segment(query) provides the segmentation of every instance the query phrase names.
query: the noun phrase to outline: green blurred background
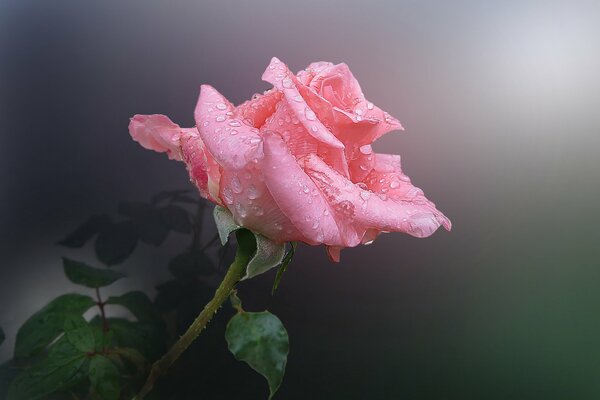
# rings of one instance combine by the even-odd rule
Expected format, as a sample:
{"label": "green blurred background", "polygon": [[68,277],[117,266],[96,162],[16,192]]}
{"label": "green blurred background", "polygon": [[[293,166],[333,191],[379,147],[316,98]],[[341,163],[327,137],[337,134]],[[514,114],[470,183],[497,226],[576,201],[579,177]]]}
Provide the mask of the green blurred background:
{"label": "green blurred background", "polygon": [[[453,222],[453,230],[420,240],[398,234],[383,235],[372,245],[343,251],[341,264],[330,264],[322,248],[302,247],[274,297],[269,294],[274,273],[240,285],[247,310],[269,309],[279,316],[288,329],[292,342],[287,374],[277,398],[286,399],[600,399],[600,192],[600,4],[596,1],[518,1],[490,2],[392,1],[382,2],[304,1],[42,2],[1,0],[0,5],[0,219],[0,324],[8,335],[0,351],[2,360],[10,357],[17,327],[32,313],[57,294],[74,289],[61,274],[60,257],[67,252],[53,244],[91,213],[115,210],[118,200],[144,200],[162,189],[189,187],[185,167],[133,144],[127,132],[128,118],[136,113],[165,113],[184,126],[193,126],[193,110],[200,83],[210,83],[236,104],[270,87],[259,79],[272,56],[278,56],[296,71],[317,60],[348,63],[368,98],[401,120],[407,131],[387,135],[375,145],[376,151],[401,154],[405,171]],[[174,235],[164,250],[144,249],[122,268],[132,277],[113,289],[142,288],[152,294],[154,285],[167,279],[166,262],[182,244]],[[263,398],[265,386],[259,376],[234,377],[247,372],[245,365],[235,372],[212,365],[221,375],[204,398],[227,398],[217,387],[247,385],[236,390],[246,398]],[[222,338],[218,322],[211,333]]]}

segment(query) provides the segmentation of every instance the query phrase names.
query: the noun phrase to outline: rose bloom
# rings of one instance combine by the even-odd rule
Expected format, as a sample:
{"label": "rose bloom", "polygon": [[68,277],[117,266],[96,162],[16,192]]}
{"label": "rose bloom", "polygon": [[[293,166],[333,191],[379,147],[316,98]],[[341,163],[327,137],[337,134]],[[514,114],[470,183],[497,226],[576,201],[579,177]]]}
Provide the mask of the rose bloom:
{"label": "rose bloom", "polygon": [[387,132],[403,129],[399,121],[367,100],[347,65],[324,62],[313,63],[295,75],[278,58],[274,57],[261,78],[275,87],[236,107],[211,86],[202,85],[195,111],[196,128],[182,128],[163,115],[134,115],[129,126],[130,135],[145,148],[166,153],[172,159],[185,162],[191,178],[203,197],[230,210],[238,224],[278,242],[299,241],[312,245],[325,244],[332,260],[339,261],[340,249],[372,242],[380,233],[396,231],[419,237],[428,237],[441,225],[450,231],[451,223],[424,195],[401,170],[399,155],[373,153],[371,144]]}

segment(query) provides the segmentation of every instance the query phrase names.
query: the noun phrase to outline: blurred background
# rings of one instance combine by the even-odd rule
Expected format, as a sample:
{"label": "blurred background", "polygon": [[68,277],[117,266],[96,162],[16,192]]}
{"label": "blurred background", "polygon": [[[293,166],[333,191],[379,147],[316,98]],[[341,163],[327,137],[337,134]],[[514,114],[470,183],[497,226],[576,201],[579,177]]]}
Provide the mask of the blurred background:
{"label": "blurred background", "polygon": [[[269,294],[274,272],[240,285],[247,310],[269,309],[279,316],[290,333],[291,347],[286,376],[277,399],[600,399],[600,195],[600,3],[596,1],[335,1],[60,1],[45,2],[0,0],[0,323],[8,338],[0,349],[0,362],[11,357],[16,331],[27,317],[57,295],[76,288],[63,277],[60,256],[75,254],[54,244],[94,212],[114,212],[120,200],[147,200],[159,190],[191,187],[184,166],[143,148],[131,140],[126,127],[132,114],[164,113],[183,126],[191,126],[200,83],[210,83],[236,104],[270,87],[259,79],[272,56],[277,56],[296,71],[317,60],[348,63],[368,98],[401,120],[406,131],[389,134],[374,145],[376,151],[401,154],[404,170],[453,222],[453,230],[422,240],[399,234],[383,235],[372,245],[343,251],[341,264],[330,264],[322,248],[301,247],[274,297]],[[132,259],[119,268],[130,276],[110,290],[141,289],[153,295],[154,286],[168,278],[166,262],[181,246],[181,237],[172,233],[163,249],[141,246]],[[266,384],[244,364],[234,371],[249,377],[237,379],[230,369],[212,365],[224,378],[214,384],[239,386],[236,393],[248,399],[265,398]],[[206,332],[222,338],[223,325],[216,324]],[[204,398],[227,398],[213,386]]]}

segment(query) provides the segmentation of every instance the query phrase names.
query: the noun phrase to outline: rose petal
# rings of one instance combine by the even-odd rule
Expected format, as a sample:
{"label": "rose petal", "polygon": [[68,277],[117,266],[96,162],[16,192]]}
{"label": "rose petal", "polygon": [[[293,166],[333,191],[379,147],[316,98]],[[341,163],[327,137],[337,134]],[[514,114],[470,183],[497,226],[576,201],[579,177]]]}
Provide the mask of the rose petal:
{"label": "rose petal", "polygon": [[282,94],[280,91],[274,90],[269,90],[262,95],[258,94],[254,95],[252,99],[247,101],[236,107],[234,114],[236,117],[246,122],[250,125],[259,128],[265,123],[266,119],[274,113],[276,104],[281,100]]}
{"label": "rose petal", "polygon": [[237,118],[233,118],[234,107],[216,90],[208,85],[202,85],[200,94],[195,111],[195,117],[199,133],[207,149],[222,167],[228,169],[241,170],[250,162],[263,158],[260,145],[261,141],[258,129],[247,125]]}
{"label": "rose petal", "polygon": [[264,157],[262,161],[262,168],[266,184],[271,194],[281,210],[305,237],[305,241],[310,244],[318,244],[322,243],[337,244],[342,243],[339,230],[329,205],[321,195],[312,181],[303,171],[298,163],[289,152],[281,138],[277,134],[270,132],[264,132]]}
{"label": "rose petal", "polygon": [[393,231],[398,232],[404,232],[417,237],[429,237],[441,224],[449,231],[451,227],[450,221],[428,201],[421,203],[416,203],[408,201],[396,201],[363,189],[349,181],[328,166],[316,156],[309,156],[305,162],[305,170],[322,192],[327,200],[335,210],[347,211],[347,217],[357,225],[367,229],[371,228],[387,232]]}
{"label": "rose petal", "polygon": [[197,186],[202,196],[215,203],[222,205],[222,202],[219,197],[219,189],[221,174],[220,168],[218,164],[207,150],[199,136],[197,129],[193,129],[185,130],[180,139],[181,154],[186,165],[192,182]]}
{"label": "rose petal", "polygon": [[306,102],[298,90],[297,85],[302,85],[289,70],[286,65],[274,57],[262,76],[263,80],[273,84],[275,88],[283,92],[289,106],[299,120],[305,127],[310,135],[334,148],[343,149],[344,145],[330,132],[316,116],[315,112]]}
{"label": "rose petal", "polygon": [[130,119],[129,130],[130,134],[135,141],[139,142],[142,147],[159,152],[166,152],[169,158],[181,161],[181,156],[179,150],[179,140],[182,133],[182,128],[178,125],[172,122],[169,118],[164,115],[157,114],[149,115],[139,115],[139,114]]}

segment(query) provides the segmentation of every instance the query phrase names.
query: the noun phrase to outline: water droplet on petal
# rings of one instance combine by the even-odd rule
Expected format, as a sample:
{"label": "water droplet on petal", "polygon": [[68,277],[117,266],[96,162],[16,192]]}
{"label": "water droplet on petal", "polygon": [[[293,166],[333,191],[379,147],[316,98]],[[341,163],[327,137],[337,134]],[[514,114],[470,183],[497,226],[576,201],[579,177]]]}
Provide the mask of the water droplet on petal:
{"label": "water droplet on petal", "polygon": [[306,107],[305,111],[305,115],[307,119],[313,121],[311,120],[316,120],[316,114],[308,107]]}
{"label": "water droplet on petal", "polygon": [[372,153],[372,149],[370,145],[364,145],[359,148],[359,149],[361,153],[367,155]]}
{"label": "water droplet on petal", "polygon": [[291,88],[293,85],[292,79],[286,78],[282,80],[283,87],[287,88]]}
{"label": "water droplet on petal", "polygon": [[360,116],[361,115],[363,114],[363,110],[359,108],[358,107],[355,111],[356,114]]}
{"label": "water droplet on petal", "polygon": [[238,131],[234,129],[230,131],[231,136],[232,135],[236,135],[238,132]]}
{"label": "water droplet on petal", "polygon": [[241,125],[239,121],[233,120],[229,122],[229,125],[233,127],[240,127]]}
{"label": "water droplet on petal", "polygon": [[222,193],[224,201],[228,204],[232,204],[233,202],[233,195],[230,188],[226,187],[223,191],[223,193]]}
{"label": "water droplet on petal", "polygon": [[217,105],[216,103],[216,108],[220,110],[224,110],[228,108],[227,107],[224,103],[218,103]]}
{"label": "water droplet on petal", "polygon": [[257,198],[258,196],[257,190],[255,186],[256,185],[251,184],[247,189],[248,198],[252,200]]}
{"label": "water droplet on petal", "polygon": [[210,122],[206,121],[204,122],[203,123],[204,128],[205,127],[209,125],[209,123]]}
{"label": "water droplet on petal", "polygon": [[374,108],[374,104],[371,102],[367,102],[367,108],[368,110],[372,110]]}
{"label": "water droplet on petal", "polygon": [[241,183],[237,175],[234,175],[232,178],[231,183],[233,192],[238,194],[242,192],[242,188]]}
{"label": "water droplet on petal", "polygon": [[395,180],[390,183],[390,188],[394,189],[399,187],[400,185],[399,181],[395,181]]}
{"label": "water droplet on petal", "polygon": [[224,115],[220,115],[216,117],[216,121],[218,122],[222,122],[225,121],[226,117]]}
{"label": "water droplet on petal", "polygon": [[311,127],[311,131],[313,132],[317,132],[318,131],[318,127],[316,125],[312,125]]}

